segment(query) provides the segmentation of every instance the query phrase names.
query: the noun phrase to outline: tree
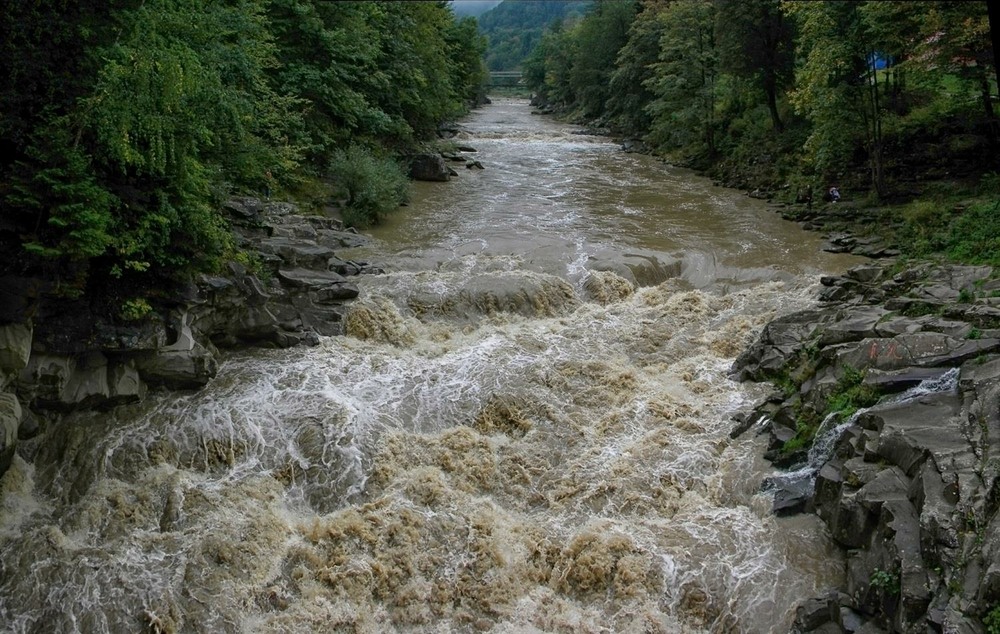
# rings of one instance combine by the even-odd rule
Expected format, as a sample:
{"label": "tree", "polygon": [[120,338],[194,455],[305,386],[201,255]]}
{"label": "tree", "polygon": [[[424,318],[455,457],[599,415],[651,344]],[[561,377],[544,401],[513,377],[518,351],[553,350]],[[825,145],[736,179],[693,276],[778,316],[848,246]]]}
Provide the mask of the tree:
{"label": "tree", "polygon": [[607,102],[611,95],[610,82],[618,52],[627,41],[629,28],[637,13],[637,3],[617,0],[598,0],[574,32],[577,51],[570,70],[569,83],[574,96],[574,102],[583,116],[592,118],[604,115]]}
{"label": "tree", "polygon": [[714,32],[715,17],[714,6],[710,0],[694,0],[670,4],[659,13],[657,19],[663,21],[659,60],[653,67],[653,75],[645,84],[655,98],[646,108],[652,119],[651,129],[647,138],[653,145],[663,150],[683,150],[691,155],[710,156],[715,152],[715,95],[718,61]]}
{"label": "tree", "polygon": [[590,0],[546,0],[542,2],[535,0],[506,0],[479,18],[479,30],[487,37],[488,45],[486,59],[488,70],[517,70],[540,42],[545,31],[555,24],[574,23],[588,10],[591,4]]}
{"label": "tree", "polygon": [[717,0],[717,13],[716,32],[719,46],[720,66],[730,73],[755,80],[763,91],[771,117],[774,129],[780,132],[784,127],[777,106],[779,93],[789,85],[792,78],[794,55],[793,32],[792,26],[781,11],[779,0]]}
{"label": "tree", "polygon": [[804,60],[796,74],[797,86],[790,97],[797,110],[812,122],[812,131],[806,145],[807,159],[821,172],[831,178],[846,171],[856,145],[861,144],[866,151],[872,187],[881,196],[886,193],[883,120],[885,111],[881,98],[878,74],[873,62],[879,52],[870,24],[861,8],[866,3],[818,2],[788,2],[784,6],[797,21],[800,35],[798,49]]}
{"label": "tree", "polygon": [[477,22],[472,18],[465,18],[451,24],[447,30],[445,36],[448,57],[452,60],[455,90],[464,101],[473,104],[479,103],[485,95],[484,88],[488,75],[484,61],[486,46],[486,38],[478,33]]}
{"label": "tree", "polygon": [[990,10],[997,11],[991,5],[989,11],[985,2],[952,3],[948,2],[931,2],[923,18],[922,38],[917,51],[917,62],[954,75],[974,86],[978,93],[988,132],[995,144],[997,138],[996,119],[992,96],[995,92],[990,80],[997,78],[996,57],[991,37]]}
{"label": "tree", "polygon": [[[260,177],[264,165],[295,164],[295,149],[275,142],[295,118],[288,101],[273,93],[264,70],[273,63],[274,47],[263,17],[264,0],[196,1],[147,0],[115,3],[110,7],[71,2],[22,15],[31,23],[43,17],[55,24],[59,42],[75,31],[85,37],[78,59],[65,60],[49,51],[45,31],[33,28],[20,36],[30,62],[16,55],[11,64],[17,74],[37,65],[37,86],[29,101],[38,109],[17,108],[21,114],[3,117],[4,142],[15,149],[16,161],[6,170],[4,208],[20,230],[27,253],[47,259],[79,261],[97,283],[121,276],[178,279],[193,271],[211,269],[232,246],[214,195],[228,183],[247,184]],[[51,66],[67,61],[64,71]],[[65,17],[79,21],[70,28]]]}
{"label": "tree", "polygon": [[542,102],[567,108],[574,103],[574,95],[570,78],[578,44],[574,34],[574,29],[563,28],[562,23],[556,22],[543,34],[541,41],[524,63],[524,80]]}
{"label": "tree", "polygon": [[663,0],[646,0],[629,29],[628,39],[619,51],[614,72],[611,77],[607,110],[619,126],[631,133],[642,135],[648,132],[651,119],[646,107],[654,98],[648,87],[648,81],[653,77],[653,69],[660,56],[660,42],[663,35],[664,22],[657,17],[665,5]]}
{"label": "tree", "polygon": [[374,3],[348,2],[329,3],[312,0],[273,0],[268,6],[268,18],[277,43],[278,65],[270,69],[278,90],[303,102],[304,127],[293,133],[293,138],[304,146],[309,165],[314,169],[322,172],[336,148],[347,143],[352,137],[375,137],[407,133],[404,122],[392,118],[378,106],[375,96],[392,88],[379,67],[384,35],[378,28],[378,22],[384,18],[382,8]]}

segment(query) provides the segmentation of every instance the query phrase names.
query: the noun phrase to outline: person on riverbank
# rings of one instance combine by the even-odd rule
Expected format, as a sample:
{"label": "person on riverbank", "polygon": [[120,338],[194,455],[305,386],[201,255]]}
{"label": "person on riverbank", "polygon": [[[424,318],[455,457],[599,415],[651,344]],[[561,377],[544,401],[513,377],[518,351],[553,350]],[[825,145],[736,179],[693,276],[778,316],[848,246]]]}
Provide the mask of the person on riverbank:
{"label": "person on riverbank", "polygon": [[264,191],[265,201],[270,199],[273,181],[273,176],[271,170],[266,170],[264,177]]}
{"label": "person on riverbank", "polygon": [[832,186],[829,190],[828,195],[830,202],[836,203],[840,200],[841,196],[838,186]]}

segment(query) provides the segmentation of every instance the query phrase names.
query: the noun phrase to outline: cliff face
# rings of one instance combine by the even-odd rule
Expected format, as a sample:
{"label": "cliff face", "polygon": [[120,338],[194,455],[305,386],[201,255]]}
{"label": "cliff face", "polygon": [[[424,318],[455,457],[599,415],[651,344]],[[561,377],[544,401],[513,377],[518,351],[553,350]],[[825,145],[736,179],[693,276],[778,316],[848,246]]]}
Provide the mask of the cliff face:
{"label": "cliff face", "polygon": [[341,334],[345,305],[359,294],[350,277],[379,271],[368,264],[341,260],[335,250],[365,243],[362,236],[342,230],[339,221],[320,216],[303,216],[289,203],[267,203],[252,198],[231,200],[225,208],[239,240],[263,262],[260,276],[233,262],[225,276],[202,276],[151,315],[132,323],[110,323],[92,315],[85,303],[49,297],[42,281],[11,277],[0,280],[0,298],[7,298],[0,320],[0,475],[8,468],[18,440],[35,436],[42,424],[54,424],[60,412],[86,408],[107,408],[141,400],[148,388],[193,389],[205,385],[217,372],[219,350],[249,345],[275,347],[317,344],[319,336]]}
{"label": "cliff face", "polygon": [[[733,370],[741,379],[774,380],[785,389],[744,418],[734,435],[754,428],[771,436],[769,456],[779,466],[806,467],[794,476],[780,476],[767,483],[776,489],[775,510],[780,513],[816,511],[848,554],[847,584],[840,594],[816,599],[800,607],[797,627],[800,632],[983,632],[983,624],[1000,622],[1000,377],[1000,284],[990,267],[939,267],[923,265],[896,273],[884,266],[858,266],[843,277],[823,279],[822,307],[772,321],[755,344],[738,359]],[[833,443],[827,452],[810,449],[812,435]]]}

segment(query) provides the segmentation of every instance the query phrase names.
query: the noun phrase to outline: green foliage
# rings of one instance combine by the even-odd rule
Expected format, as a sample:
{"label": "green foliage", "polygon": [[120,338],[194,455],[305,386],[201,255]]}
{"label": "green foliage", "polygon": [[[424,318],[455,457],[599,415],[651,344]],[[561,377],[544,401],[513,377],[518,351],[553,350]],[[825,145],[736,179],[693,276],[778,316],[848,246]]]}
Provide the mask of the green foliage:
{"label": "green foliage", "polygon": [[619,127],[631,134],[646,135],[652,120],[645,107],[655,98],[647,86],[653,75],[653,66],[658,60],[664,25],[659,19],[655,5],[647,5],[636,17],[629,30],[628,38],[619,51],[614,71],[610,82],[611,92],[607,105],[607,113]]}
{"label": "green foliage", "polygon": [[877,389],[864,384],[865,372],[849,367],[845,367],[843,375],[827,400],[827,409],[831,412],[837,412],[847,418],[861,408],[873,406],[881,396]]}
{"label": "green foliage", "polygon": [[575,100],[570,79],[574,61],[579,46],[574,29],[564,29],[560,23],[556,22],[543,35],[540,43],[533,51],[530,57],[524,61],[524,80],[529,87],[536,92],[539,99],[549,104],[567,108],[571,107]]}
{"label": "green foliage", "polygon": [[985,626],[987,634],[1000,634],[1000,605],[994,605],[983,618],[983,625]]}
{"label": "green foliage", "polygon": [[598,0],[581,22],[575,34],[578,50],[570,70],[569,84],[573,94],[574,105],[582,116],[590,118],[602,115],[606,103],[612,95],[610,81],[618,53],[627,40],[629,28],[636,14],[635,3],[610,0]]}
{"label": "green foliage", "polygon": [[330,164],[330,176],[347,200],[343,215],[345,223],[351,226],[362,227],[378,223],[386,214],[395,210],[407,199],[408,181],[401,167],[394,160],[375,156],[369,151],[357,146],[352,146],[345,150],[336,152]]}
{"label": "green foliage", "polygon": [[900,593],[900,583],[898,574],[894,574],[888,571],[876,568],[872,573],[870,577],[870,585],[885,595],[896,596]]}
{"label": "green foliage", "polygon": [[865,71],[864,57],[868,52],[860,42],[862,27],[857,3],[814,2],[810,3],[786,3],[788,9],[799,25],[798,51],[804,60],[796,72],[796,87],[790,97],[797,110],[812,122],[812,132],[806,144],[806,160],[830,179],[846,172],[855,148],[866,134],[867,126],[863,116],[866,112],[862,104],[864,83],[857,80]]}
{"label": "green foliage", "polygon": [[952,211],[947,208],[955,206],[942,201],[928,200],[915,201],[901,208],[899,214],[901,222],[899,243],[910,255],[918,257],[942,256],[953,261],[974,264],[1000,265],[1000,204],[994,197],[987,197]]}
{"label": "green foliage", "polygon": [[788,455],[811,446],[818,431],[820,421],[814,416],[801,416],[797,422],[796,427],[796,434],[790,439],[783,444],[780,451],[783,455]]}
{"label": "green foliage", "polygon": [[326,2],[319,0],[124,0],[108,3],[80,0],[68,3],[0,3],[0,49],[6,60],[0,68],[0,230],[4,243],[23,245],[19,253],[0,253],[0,265],[56,275],[63,293],[77,295],[86,290],[103,299],[108,314],[132,319],[144,309],[134,298],[146,296],[145,290],[219,268],[225,260],[242,259],[220,210],[220,202],[235,191],[260,191],[266,180],[288,191],[325,172],[331,161],[346,181],[357,223],[373,222],[400,202],[406,183],[394,161],[339,148],[357,144],[401,150],[434,133],[440,121],[458,115],[479,94],[484,74],[481,56],[486,45],[473,20],[456,21],[444,3]]}
{"label": "green foliage", "polygon": [[569,0],[548,0],[544,2],[507,0],[479,18],[479,30],[487,39],[486,63],[489,70],[517,70],[541,41],[543,34],[551,25],[577,21],[591,6],[591,1]]}
{"label": "green foliage", "polygon": [[441,121],[462,113],[466,102],[478,96],[485,76],[480,56],[485,45],[470,18],[457,23],[448,9],[439,2],[324,2],[320,0],[273,0],[269,6],[269,18],[277,41],[279,65],[272,71],[279,90],[306,103],[304,125],[293,136],[304,148],[311,168],[321,173],[337,149],[353,141],[376,142],[401,150],[433,134]]}
{"label": "green foliage", "polygon": [[1000,201],[990,201],[972,204],[949,223],[945,247],[948,257],[955,261],[976,264],[1000,265]]}
{"label": "green foliage", "polygon": [[486,38],[478,33],[476,21],[470,17],[449,25],[445,32],[445,39],[447,46],[447,53],[454,67],[454,87],[457,94],[468,103],[477,104],[482,100],[488,75],[484,60],[487,43]]}
{"label": "green foliage", "polygon": [[72,143],[65,119],[57,119],[44,128],[27,152],[27,157],[16,165],[11,191],[4,202],[26,217],[26,225],[34,219],[34,229],[24,243],[25,251],[48,258],[67,257],[78,261],[102,255],[112,242],[112,230],[118,201],[96,178],[90,157],[86,156],[81,147]]}
{"label": "green foliage", "polygon": [[653,121],[646,140],[661,151],[681,150],[689,156],[711,155],[715,152],[716,112],[716,82],[718,74],[718,52],[715,46],[715,10],[712,2],[698,1],[669,4],[657,17],[663,23],[659,60],[653,67],[653,75],[645,84],[655,98],[646,108]]}
{"label": "green foliage", "polygon": [[783,15],[778,0],[718,0],[716,29],[721,66],[737,77],[752,80],[763,93],[774,129],[780,131],[784,126],[778,110],[779,92],[791,83],[793,67],[793,29],[791,21]]}
{"label": "green foliage", "polygon": [[145,298],[132,298],[122,302],[119,312],[119,317],[125,321],[138,321],[153,313],[153,308]]}

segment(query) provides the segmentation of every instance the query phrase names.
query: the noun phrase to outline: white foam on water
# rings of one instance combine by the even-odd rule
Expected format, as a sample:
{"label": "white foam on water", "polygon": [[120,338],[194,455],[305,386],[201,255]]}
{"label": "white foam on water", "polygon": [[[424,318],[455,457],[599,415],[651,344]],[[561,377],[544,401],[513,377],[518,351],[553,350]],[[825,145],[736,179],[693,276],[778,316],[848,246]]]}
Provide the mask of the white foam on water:
{"label": "white foam on water", "polygon": [[[499,631],[624,631],[640,626],[662,631],[781,631],[795,602],[835,582],[836,557],[819,563],[801,551],[832,550],[815,524],[803,535],[784,535],[781,522],[757,511],[753,480],[761,475],[753,442],[728,440],[729,414],[755,397],[760,388],[735,384],[726,377],[732,359],[777,308],[802,300],[803,292],[779,282],[719,297],[667,282],[605,304],[578,300],[555,313],[484,311],[457,324],[447,312],[409,313],[406,293],[450,295],[468,289],[405,273],[365,290],[369,299],[391,288],[397,317],[407,323],[411,337],[401,341],[331,338],[316,348],[234,354],[211,385],[199,394],[154,396],[149,404],[111,417],[78,414],[64,423],[86,431],[71,444],[88,466],[82,479],[68,468],[35,486],[31,500],[5,534],[2,555],[12,573],[3,584],[0,613],[18,631],[118,631],[143,627],[224,631],[310,631],[318,623],[338,623],[365,631],[457,631],[479,627]],[[546,276],[531,274],[521,277],[525,306],[548,307]],[[23,497],[31,485],[22,464],[6,476]]]}
{"label": "white foam on water", "polygon": [[[685,259],[685,278],[637,288],[614,272],[587,270],[592,255],[611,267],[632,262],[666,270],[672,247],[646,243],[650,230],[687,233],[678,250],[702,251],[700,217],[715,218],[718,210],[654,199],[641,207],[612,191],[610,213],[604,213],[602,190],[644,183],[655,194],[666,181],[686,198],[704,196],[706,188],[634,157],[621,161],[613,144],[543,120],[511,130],[531,117],[500,104],[499,115],[474,115],[469,126],[487,169],[455,180],[456,203],[405,226],[390,274],[358,278],[361,294],[344,319],[348,336],[324,339],[317,347],[231,354],[210,386],[194,394],[152,394],[145,403],[113,412],[69,415],[37,443],[33,466],[18,460],[0,482],[0,622],[12,632],[468,632],[785,632],[797,602],[838,585],[843,565],[816,517],[774,519],[757,485],[768,471],[754,438],[730,439],[731,413],[762,396],[767,387],[732,383],[727,373],[733,359],[775,315],[810,305],[813,279],[780,274],[766,262],[739,269],[709,248]],[[725,222],[745,230],[766,218],[755,211]],[[736,197],[721,197],[715,207],[729,209]],[[485,195],[461,197],[481,186]]]}

